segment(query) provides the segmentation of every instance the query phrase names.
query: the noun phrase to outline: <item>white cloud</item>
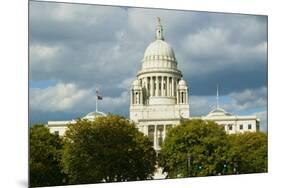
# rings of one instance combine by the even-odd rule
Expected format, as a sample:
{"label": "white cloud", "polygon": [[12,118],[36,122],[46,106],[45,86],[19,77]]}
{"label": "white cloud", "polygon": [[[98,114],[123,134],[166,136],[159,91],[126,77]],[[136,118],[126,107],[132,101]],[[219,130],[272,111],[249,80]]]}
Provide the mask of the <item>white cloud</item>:
{"label": "white cloud", "polygon": [[190,101],[190,112],[191,116],[200,116],[205,115],[210,112],[210,111],[214,106],[213,101],[211,101],[209,96],[190,96],[189,103]]}
{"label": "white cloud", "polygon": [[129,90],[130,89],[133,82],[136,78],[137,77],[132,77],[125,79],[121,82],[117,84],[117,87],[120,88],[127,90]]}
{"label": "white cloud", "polygon": [[241,92],[233,92],[229,94],[229,96],[231,99],[232,100],[231,103],[226,105],[226,108],[229,109],[242,110],[246,110],[256,108],[265,108],[267,105],[267,87],[262,87],[258,89],[252,89],[254,90],[247,89]]}
{"label": "white cloud", "polygon": [[228,67],[232,66],[236,67],[251,66],[255,66],[259,65],[260,61],[266,61],[267,47],[267,42],[263,41],[255,44],[250,45],[246,45],[236,41],[235,43],[233,40],[234,36],[232,32],[226,28],[211,25],[211,26],[202,29],[194,33],[186,35],[181,42],[180,45],[182,47],[181,51],[182,51],[181,55],[187,62],[188,70],[191,70],[191,74],[192,73],[198,74],[199,71],[202,74],[208,74],[208,73],[221,71]]}
{"label": "white cloud", "polygon": [[203,56],[207,58],[211,58],[215,55],[218,55],[223,56],[225,52],[223,51],[227,50],[224,48],[227,42],[227,35],[225,31],[220,28],[211,27],[206,29],[197,32],[193,34],[186,36],[182,42],[182,45],[190,55],[195,56]]}
{"label": "white cloud", "polygon": [[[31,110],[36,110],[48,112],[82,112],[87,113],[87,112],[95,110],[95,106],[96,94],[94,88],[83,89],[72,83],[59,83],[55,85],[45,88],[30,88],[30,106]],[[120,96],[112,97],[104,95],[102,101],[99,101],[100,105],[100,110],[108,112],[115,112],[128,104],[129,98],[128,92],[122,92]]]}
{"label": "white cloud", "polygon": [[[247,89],[240,92],[233,92],[225,96],[221,96],[220,102],[220,106],[229,112],[236,112],[240,113],[243,111],[245,111],[253,109],[265,109],[267,105],[267,89],[266,87],[262,87],[258,89]],[[190,96],[190,107],[191,115],[204,115],[208,113],[216,105],[215,96]]]}
{"label": "white cloud", "polygon": [[48,111],[52,112],[57,111],[66,111],[73,110],[81,108],[81,102],[86,103],[82,101],[86,101],[91,96],[92,92],[91,90],[79,90],[76,85],[70,83],[68,84],[60,83],[56,84],[56,85],[45,88],[34,88],[30,89],[30,106],[34,111],[34,109],[42,111]]}
{"label": "white cloud", "polygon": [[105,96],[101,102],[101,106],[104,111],[117,114],[123,113],[127,114],[129,110],[129,101],[130,99],[129,92],[125,91],[123,92],[122,92],[120,96],[114,97],[109,97]]}
{"label": "white cloud", "polygon": [[30,47],[30,56],[32,57],[31,60],[32,60],[31,63],[32,66],[35,66],[34,63],[40,63],[48,61],[50,63],[54,62],[49,60],[53,59],[59,55],[60,51],[60,47],[58,46],[53,46],[41,44],[31,44]]}

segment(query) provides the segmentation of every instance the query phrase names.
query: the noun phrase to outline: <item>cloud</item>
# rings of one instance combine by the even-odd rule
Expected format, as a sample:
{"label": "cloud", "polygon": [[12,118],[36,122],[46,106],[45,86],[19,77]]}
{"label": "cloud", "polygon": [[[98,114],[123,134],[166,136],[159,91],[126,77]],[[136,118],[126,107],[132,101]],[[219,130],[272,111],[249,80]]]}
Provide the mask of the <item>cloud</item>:
{"label": "cloud", "polygon": [[[225,96],[220,96],[220,107],[233,114],[234,115],[255,115],[260,121],[260,130],[267,133],[267,89],[266,87],[260,87],[262,88],[250,90],[248,89],[241,92],[234,92],[229,94]],[[190,96],[190,114],[192,117],[197,116],[204,116],[208,114],[211,110],[215,108],[216,101],[215,96]]]}
{"label": "cloud", "polygon": [[[263,17],[251,16],[245,16],[230,14],[193,12],[151,9],[130,8],[126,9],[118,7],[101,6],[93,5],[72,4],[37,2],[32,2],[30,10],[31,51],[38,46],[49,48],[60,48],[59,55],[55,58],[50,56],[43,59],[32,53],[30,59],[33,63],[31,67],[31,80],[38,80],[52,79],[64,82],[73,82],[87,88],[91,82],[101,86],[104,80],[103,75],[112,75],[106,82],[113,85],[135,75],[140,66],[140,62],[146,47],[154,38],[156,17],[161,17],[166,39],[174,49],[179,63],[179,67],[194,89],[194,94],[206,95],[210,94],[210,87],[200,88],[202,82],[208,80],[215,85],[218,80],[224,80],[226,85],[231,84],[240,87],[233,77],[228,77],[225,73],[231,71],[236,75],[240,74],[240,78],[250,77],[250,87],[254,88],[266,84],[256,77],[265,74],[267,44],[266,39],[266,21]],[[249,87],[241,84],[241,90]],[[227,92],[231,92],[231,88],[228,88]],[[244,38],[249,37],[249,42]],[[253,74],[257,72],[263,74]]]}
{"label": "cloud", "polygon": [[[234,92],[227,95],[221,96],[219,98],[219,106],[229,112],[234,114],[238,113],[241,114],[245,114],[245,112],[251,111],[257,109],[261,109],[265,110],[267,106],[267,88],[265,87],[260,87],[262,88],[252,90],[248,89],[245,90],[240,92]],[[192,116],[200,116],[205,115],[211,111],[212,109],[216,107],[216,97],[215,95],[211,96],[200,96],[192,95],[189,100],[190,104],[190,111]]]}
{"label": "cloud", "polygon": [[193,116],[202,116],[208,114],[214,106],[214,104],[212,98],[213,97],[205,96],[190,96],[189,100],[190,104],[190,115]]}
{"label": "cloud", "polygon": [[80,89],[75,85],[70,83],[69,84],[57,83],[59,84],[45,88],[41,88],[31,89],[30,92],[30,108],[42,111],[48,111],[52,112],[61,111],[66,111],[64,112],[71,111],[81,108],[82,105],[86,103],[90,96],[90,101],[93,102],[92,99],[91,95],[93,92],[89,89],[86,90]]}
{"label": "cloud", "polygon": [[[255,100],[250,98],[248,103],[241,99],[247,95],[247,90],[256,91],[267,86],[267,17],[246,15],[185,11],[117,7],[93,5],[73,4],[46,2],[38,2],[32,1],[30,5],[30,14],[29,18],[30,28],[30,69],[31,91],[30,105],[35,109],[51,114],[48,118],[54,117],[54,112],[80,113],[93,110],[95,105],[95,87],[99,88],[105,97],[100,106],[105,112],[119,112],[123,114],[128,114],[129,106],[129,99],[128,90],[137,73],[141,66],[141,60],[147,46],[155,39],[156,17],[161,17],[165,39],[174,49],[178,63],[178,67],[182,72],[185,80],[189,83],[191,108],[191,114],[198,114],[207,113],[207,109],[211,106],[205,97],[211,96],[217,84],[222,88],[220,93],[225,96],[233,97],[232,106],[225,106],[230,110],[235,108],[243,110],[265,105],[265,101],[261,99]],[[53,84],[44,88],[31,88],[38,83],[48,83],[51,79]],[[65,113],[63,117],[69,117]],[[60,89],[67,91],[63,93]]]}
{"label": "cloud", "polygon": [[[56,83],[58,84],[45,88],[30,88],[30,107],[31,111],[51,112],[78,113],[76,114],[82,113],[84,114],[95,110],[96,94],[95,88],[87,88],[89,89],[80,88],[76,85],[72,83]],[[123,109],[128,109],[129,101],[129,92],[122,92],[119,96],[115,97],[111,97],[103,94],[103,100],[99,102],[99,110],[107,112],[114,112],[118,114],[126,115]],[[126,106],[126,108],[123,107]]]}
{"label": "cloud", "polygon": [[245,90],[241,92],[234,92],[229,94],[229,96],[231,99],[231,103],[226,105],[225,104],[225,108],[231,109],[235,109],[237,111],[247,110],[251,109],[260,108],[265,108],[267,105],[267,88],[265,87],[260,87],[262,88],[252,90],[248,89]]}

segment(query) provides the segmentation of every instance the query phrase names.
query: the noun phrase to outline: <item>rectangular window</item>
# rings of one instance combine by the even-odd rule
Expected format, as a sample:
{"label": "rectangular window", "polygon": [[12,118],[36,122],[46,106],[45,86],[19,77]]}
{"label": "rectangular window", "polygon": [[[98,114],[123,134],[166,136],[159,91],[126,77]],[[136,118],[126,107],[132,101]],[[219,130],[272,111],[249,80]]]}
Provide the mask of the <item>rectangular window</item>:
{"label": "rectangular window", "polygon": [[252,125],[250,124],[248,124],[248,129],[252,129]]}
{"label": "rectangular window", "polygon": [[241,131],[243,128],[243,124],[239,124],[241,125],[239,127]]}
{"label": "rectangular window", "polygon": [[228,125],[229,129],[230,130],[234,129],[233,128],[232,124],[230,124]]}
{"label": "rectangular window", "polygon": [[54,134],[59,135],[59,131],[54,131]]}

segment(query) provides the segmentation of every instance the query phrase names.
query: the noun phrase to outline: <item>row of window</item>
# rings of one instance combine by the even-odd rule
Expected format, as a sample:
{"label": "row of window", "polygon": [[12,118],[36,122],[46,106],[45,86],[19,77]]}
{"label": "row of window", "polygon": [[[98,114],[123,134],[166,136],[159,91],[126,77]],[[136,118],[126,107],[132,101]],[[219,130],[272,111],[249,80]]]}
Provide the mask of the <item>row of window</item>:
{"label": "row of window", "polygon": [[[231,124],[228,125],[228,130],[233,130],[233,125]],[[243,124],[240,124],[239,127],[240,130],[243,130],[244,127]],[[248,124],[248,130],[251,130],[252,128],[252,124]]]}

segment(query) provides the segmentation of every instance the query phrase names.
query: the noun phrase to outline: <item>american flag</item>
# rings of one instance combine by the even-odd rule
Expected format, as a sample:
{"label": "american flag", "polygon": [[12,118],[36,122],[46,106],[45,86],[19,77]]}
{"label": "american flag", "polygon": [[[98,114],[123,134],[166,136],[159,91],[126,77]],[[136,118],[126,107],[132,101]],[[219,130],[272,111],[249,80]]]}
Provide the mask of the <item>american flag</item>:
{"label": "american flag", "polygon": [[102,96],[100,95],[99,94],[98,90],[96,88],[96,95],[98,100],[102,100]]}

